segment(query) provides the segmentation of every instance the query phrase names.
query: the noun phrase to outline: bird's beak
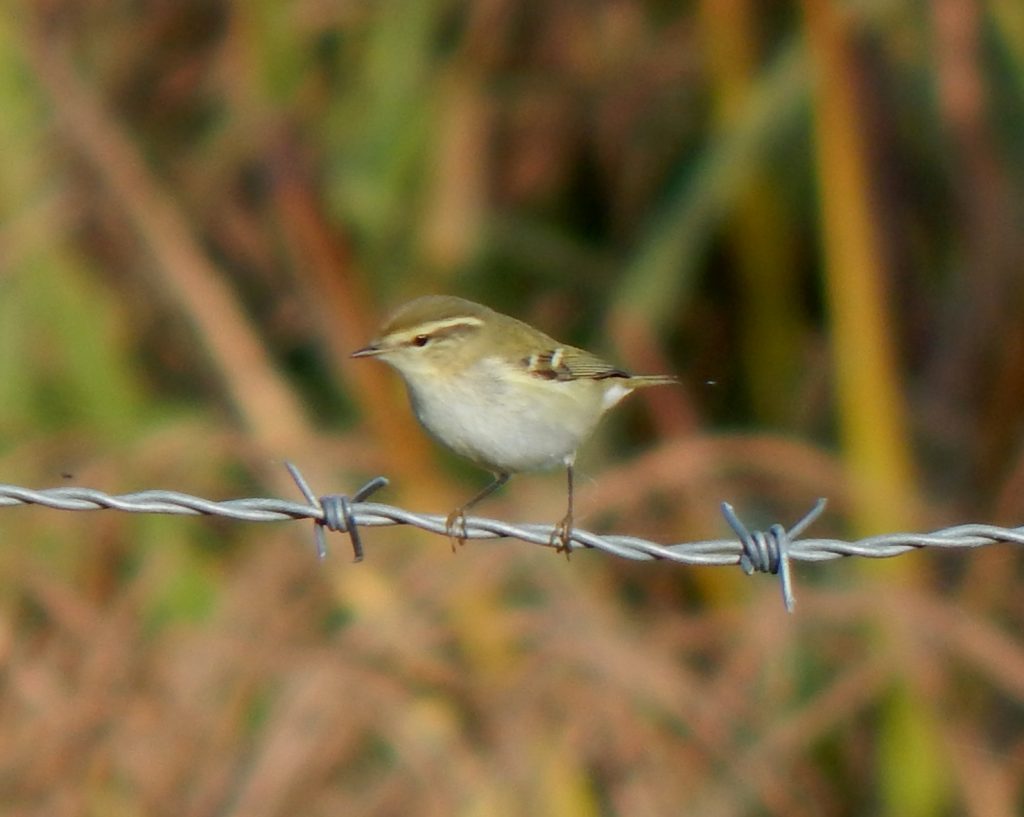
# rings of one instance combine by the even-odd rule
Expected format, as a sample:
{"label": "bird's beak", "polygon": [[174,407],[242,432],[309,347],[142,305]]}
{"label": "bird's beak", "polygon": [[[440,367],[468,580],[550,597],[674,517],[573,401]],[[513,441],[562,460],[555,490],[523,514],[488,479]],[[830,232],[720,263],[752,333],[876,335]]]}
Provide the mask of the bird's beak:
{"label": "bird's beak", "polygon": [[366,346],[351,353],[349,357],[353,358],[368,357],[380,355],[384,350],[378,343],[374,342]]}

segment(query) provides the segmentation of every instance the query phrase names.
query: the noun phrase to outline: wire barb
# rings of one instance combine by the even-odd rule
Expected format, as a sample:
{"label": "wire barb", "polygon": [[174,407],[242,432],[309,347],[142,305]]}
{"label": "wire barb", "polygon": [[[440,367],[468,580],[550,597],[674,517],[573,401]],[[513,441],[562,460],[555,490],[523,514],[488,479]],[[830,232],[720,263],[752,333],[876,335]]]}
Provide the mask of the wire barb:
{"label": "wire barb", "polygon": [[[739,565],[749,573],[761,571],[779,574],[787,610],[794,606],[789,566],[790,560],[819,561],[848,557],[886,558],[925,548],[960,549],[976,548],[999,543],[1024,545],[1024,527],[1006,528],[982,524],[965,524],[928,533],[891,533],[853,541],[797,538],[823,512],[825,501],[821,500],[787,532],[781,525],[773,525],[765,532],[749,532],[729,503],[723,503],[722,511],[738,538],[663,545],[636,537],[620,535],[599,535],[574,527],[571,533],[571,544],[634,560],[663,560],[698,566]],[[409,525],[447,537],[446,516],[415,513],[398,507],[367,501],[370,495],[389,483],[382,476],[370,481],[352,496],[332,495],[317,497],[294,465],[286,464],[306,502],[297,502],[273,498],[254,498],[213,501],[174,491],[152,490],[114,496],[93,489],[67,486],[42,490],[0,484],[0,507],[35,504],[61,510],[84,511],[111,509],[127,512],[217,516],[253,522],[311,519],[315,522],[316,554],[322,560],[327,555],[325,529],[348,534],[357,562],[364,556],[358,528],[394,525]],[[552,525],[514,524],[490,518],[465,517],[465,540],[511,538],[542,546],[551,546]]]}
{"label": "wire barb", "polygon": [[354,552],[354,562],[361,562],[364,557],[364,551],[356,520],[353,512],[352,503],[363,503],[371,494],[389,484],[387,478],[379,475],[368,482],[354,494],[352,499],[342,494],[330,494],[317,498],[297,466],[290,462],[285,462],[286,467],[295,482],[311,507],[317,513],[313,516],[314,524],[315,547],[318,559],[322,561],[327,555],[325,528],[337,532],[348,533]]}
{"label": "wire barb", "polygon": [[775,523],[766,531],[750,531],[741,520],[730,503],[722,501],[721,509],[726,521],[738,536],[743,550],[738,563],[747,575],[752,575],[755,571],[779,575],[786,612],[792,613],[795,608],[795,597],[792,590],[789,557],[790,543],[822,514],[827,504],[826,498],[819,498],[815,505],[788,531],[781,524]]}

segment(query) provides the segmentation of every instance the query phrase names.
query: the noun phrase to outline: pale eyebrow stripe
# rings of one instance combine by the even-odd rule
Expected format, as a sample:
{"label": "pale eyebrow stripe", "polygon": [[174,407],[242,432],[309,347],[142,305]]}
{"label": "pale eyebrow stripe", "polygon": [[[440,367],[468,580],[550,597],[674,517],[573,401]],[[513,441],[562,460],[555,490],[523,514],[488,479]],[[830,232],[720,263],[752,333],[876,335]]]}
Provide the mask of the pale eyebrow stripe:
{"label": "pale eyebrow stripe", "polygon": [[421,335],[430,335],[447,330],[483,326],[483,321],[474,317],[459,317],[428,322],[417,326],[402,335],[412,338]]}

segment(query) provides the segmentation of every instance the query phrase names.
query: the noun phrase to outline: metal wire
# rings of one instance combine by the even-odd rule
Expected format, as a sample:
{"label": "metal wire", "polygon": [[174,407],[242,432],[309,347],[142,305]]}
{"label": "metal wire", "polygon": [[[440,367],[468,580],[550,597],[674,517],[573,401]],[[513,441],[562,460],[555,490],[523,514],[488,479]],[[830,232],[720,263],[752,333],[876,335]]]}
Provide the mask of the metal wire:
{"label": "metal wire", "polygon": [[[1024,527],[1009,528],[980,524],[960,525],[928,533],[892,533],[851,541],[815,538],[796,538],[822,513],[826,501],[820,498],[812,509],[788,531],[777,523],[764,532],[748,530],[729,503],[722,502],[722,512],[738,538],[709,540],[663,545],[636,537],[620,535],[599,535],[580,529],[572,529],[571,544],[634,560],[664,560],[697,566],[740,565],[746,573],[765,572],[779,575],[787,610],[794,609],[789,560],[816,562],[844,557],[885,558],[924,548],[966,549],[1001,543],[1024,545]],[[174,491],[152,490],[113,496],[91,488],[65,487],[36,490],[0,483],[0,507],[33,504],[61,510],[82,511],[110,509],[128,512],[188,515],[211,515],[251,522],[309,519],[315,522],[316,552],[321,560],[327,553],[324,529],[349,534],[356,562],[364,558],[359,528],[393,525],[408,525],[447,536],[446,516],[415,513],[398,507],[367,501],[368,496],[389,483],[382,476],[370,481],[351,497],[335,494],[317,497],[294,465],[286,464],[307,502],[303,503],[273,498],[253,498],[213,501]],[[555,526],[540,524],[514,524],[482,517],[467,516],[459,538],[472,539],[512,538],[542,546],[552,546]]]}

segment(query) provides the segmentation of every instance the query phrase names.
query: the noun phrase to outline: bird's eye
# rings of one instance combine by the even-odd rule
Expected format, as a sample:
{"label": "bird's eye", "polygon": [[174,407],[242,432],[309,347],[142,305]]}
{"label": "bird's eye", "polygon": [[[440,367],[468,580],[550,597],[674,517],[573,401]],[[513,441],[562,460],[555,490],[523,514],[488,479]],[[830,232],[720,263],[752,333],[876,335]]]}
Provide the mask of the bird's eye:
{"label": "bird's eye", "polygon": [[423,334],[414,337],[413,341],[413,345],[417,347],[423,347],[427,345],[430,339],[429,335]]}

